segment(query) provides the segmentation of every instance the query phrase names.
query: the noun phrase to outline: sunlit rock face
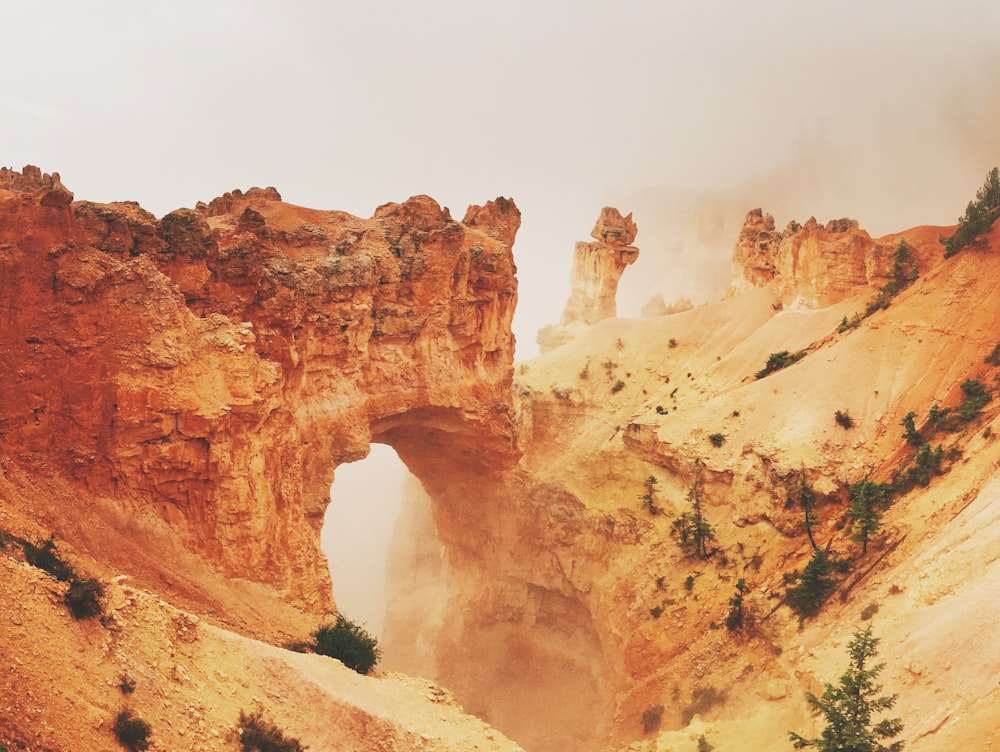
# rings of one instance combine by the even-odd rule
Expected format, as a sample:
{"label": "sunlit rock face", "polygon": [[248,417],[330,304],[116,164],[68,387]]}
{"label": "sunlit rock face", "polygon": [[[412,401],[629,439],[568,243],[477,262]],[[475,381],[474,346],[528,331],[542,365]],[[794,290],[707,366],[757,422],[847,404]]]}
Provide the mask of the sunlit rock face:
{"label": "sunlit rock face", "polygon": [[776,230],[773,216],[756,208],[748,213],[733,254],[731,295],[771,284],[784,307],[819,308],[834,304],[865,286],[877,289],[886,283],[885,275],[892,262],[893,246],[878,243],[852,219],[837,219],[821,225],[812,217],[803,225],[792,221],[781,231]]}
{"label": "sunlit rock face", "polygon": [[[7,461],[56,475],[77,489],[81,513],[93,498],[112,499],[126,517],[151,514],[174,529],[186,548],[229,574],[274,586],[290,600],[316,612],[332,607],[330,580],[317,541],[335,465],[365,456],[373,431],[443,436],[502,465],[514,458],[510,387],[514,344],[510,324],[517,299],[511,246],[520,218],[514,202],[504,199],[469,209],[470,225],[462,224],[426,195],[379,207],[371,219],[283,204],[274,188],[239,191],[157,219],[134,203],[75,203],[57,178],[30,168],[0,173],[0,347],[8,367],[0,371],[0,448]],[[159,561],[164,572],[178,563]]]}

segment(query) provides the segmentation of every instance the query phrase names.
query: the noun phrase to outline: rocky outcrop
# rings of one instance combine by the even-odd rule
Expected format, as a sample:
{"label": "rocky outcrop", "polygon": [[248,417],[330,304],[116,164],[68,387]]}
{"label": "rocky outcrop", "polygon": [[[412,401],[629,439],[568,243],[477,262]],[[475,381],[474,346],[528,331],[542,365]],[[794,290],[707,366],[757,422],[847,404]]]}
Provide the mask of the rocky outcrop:
{"label": "rocky outcrop", "polygon": [[637,228],[630,215],[624,218],[616,208],[604,207],[591,234],[596,242],[578,242],[575,248],[571,279],[571,293],[562,317],[562,326],[580,322],[590,324],[616,315],[616,297],[618,282],[625,268],[637,259],[640,250],[632,246],[637,232]]}
{"label": "rocky outcrop", "polygon": [[821,308],[833,304],[865,287],[876,290],[885,284],[887,273],[892,264],[893,247],[875,242],[853,219],[837,219],[820,226],[813,217],[803,225],[791,221],[783,231],[776,230],[773,217],[756,208],[748,213],[733,254],[731,294],[737,294],[756,287],[771,285],[785,307]]}
{"label": "rocky outcrop", "polygon": [[[284,204],[274,189],[236,191],[195,210],[181,209],[158,220],[133,203],[101,205],[51,199],[66,194],[57,177],[29,168],[0,175],[0,354],[11,367],[0,372],[0,449],[5,464],[44,469],[77,488],[80,509],[51,510],[54,519],[75,517],[95,498],[109,499],[138,525],[146,514],[170,526],[185,545],[223,572],[270,585],[313,613],[332,607],[329,577],[317,544],[335,465],[364,456],[373,437],[385,441],[434,441],[439,452],[449,445],[486,454],[500,466],[515,459],[510,394],[514,342],[510,329],[517,294],[511,248],[519,214],[512,201],[501,199],[470,211],[475,226],[461,224],[425,195],[378,208],[371,220]],[[157,563],[164,573],[182,564],[168,560]]]}

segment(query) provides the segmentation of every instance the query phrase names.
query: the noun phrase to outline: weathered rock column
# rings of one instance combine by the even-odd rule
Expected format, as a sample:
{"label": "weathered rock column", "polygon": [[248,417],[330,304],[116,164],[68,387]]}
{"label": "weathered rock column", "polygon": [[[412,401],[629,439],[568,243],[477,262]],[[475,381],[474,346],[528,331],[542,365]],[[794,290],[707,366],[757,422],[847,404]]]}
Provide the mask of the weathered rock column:
{"label": "weathered rock column", "polygon": [[578,242],[575,247],[575,254],[571,277],[571,293],[561,320],[562,326],[577,322],[589,324],[616,316],[616,297],[618,282],[625,268],[636,260],[640,250],[632,245],[638,230],[630,215],[623,217],[616,208],[604,207],[591,234],[596,242]]}

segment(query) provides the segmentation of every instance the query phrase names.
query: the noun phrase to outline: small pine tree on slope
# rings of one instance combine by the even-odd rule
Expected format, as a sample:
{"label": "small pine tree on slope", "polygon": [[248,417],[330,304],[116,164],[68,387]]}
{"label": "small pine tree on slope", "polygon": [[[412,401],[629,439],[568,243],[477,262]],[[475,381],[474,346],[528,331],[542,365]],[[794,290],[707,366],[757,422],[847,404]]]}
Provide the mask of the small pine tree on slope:
{"label": "small pine tree on slope", "polygon": [[866,629],[855,632],[848,646],[851,662],[847,671],[841,676],[837,688],[826,682],[822,698],[807,691],[806,696],[814,716],[823,716],[827,724],[819,738],[807,739],[794,732],[790,732],[790,739],[796,750],[811,747],[822,752],[900,752],[904,746],[902,740],[889,741],[902,731],[901,719],[886,719],[873,723],[873,716],[894,706],[898,695],[878,696],[882,688],[874,680],[884,667],[884,662],[870,667],[867,662],[876,655],[879,639],[873,636],[871,623]]}

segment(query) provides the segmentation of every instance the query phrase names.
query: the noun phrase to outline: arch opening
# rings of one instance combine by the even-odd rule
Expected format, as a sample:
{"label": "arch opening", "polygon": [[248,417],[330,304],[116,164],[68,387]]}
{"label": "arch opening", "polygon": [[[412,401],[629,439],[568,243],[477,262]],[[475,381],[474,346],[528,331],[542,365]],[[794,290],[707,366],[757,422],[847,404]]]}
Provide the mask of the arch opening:
{"label": "arch opening", "polygon": [[387,599],[386,574],[393,532],[402,506],[404,483],[410,474],[391,446],[373,443],[369,455],[361,460],[337,467],[321,533],[321,545],[328,562],[338,610],[381,640],[384,628]]}

